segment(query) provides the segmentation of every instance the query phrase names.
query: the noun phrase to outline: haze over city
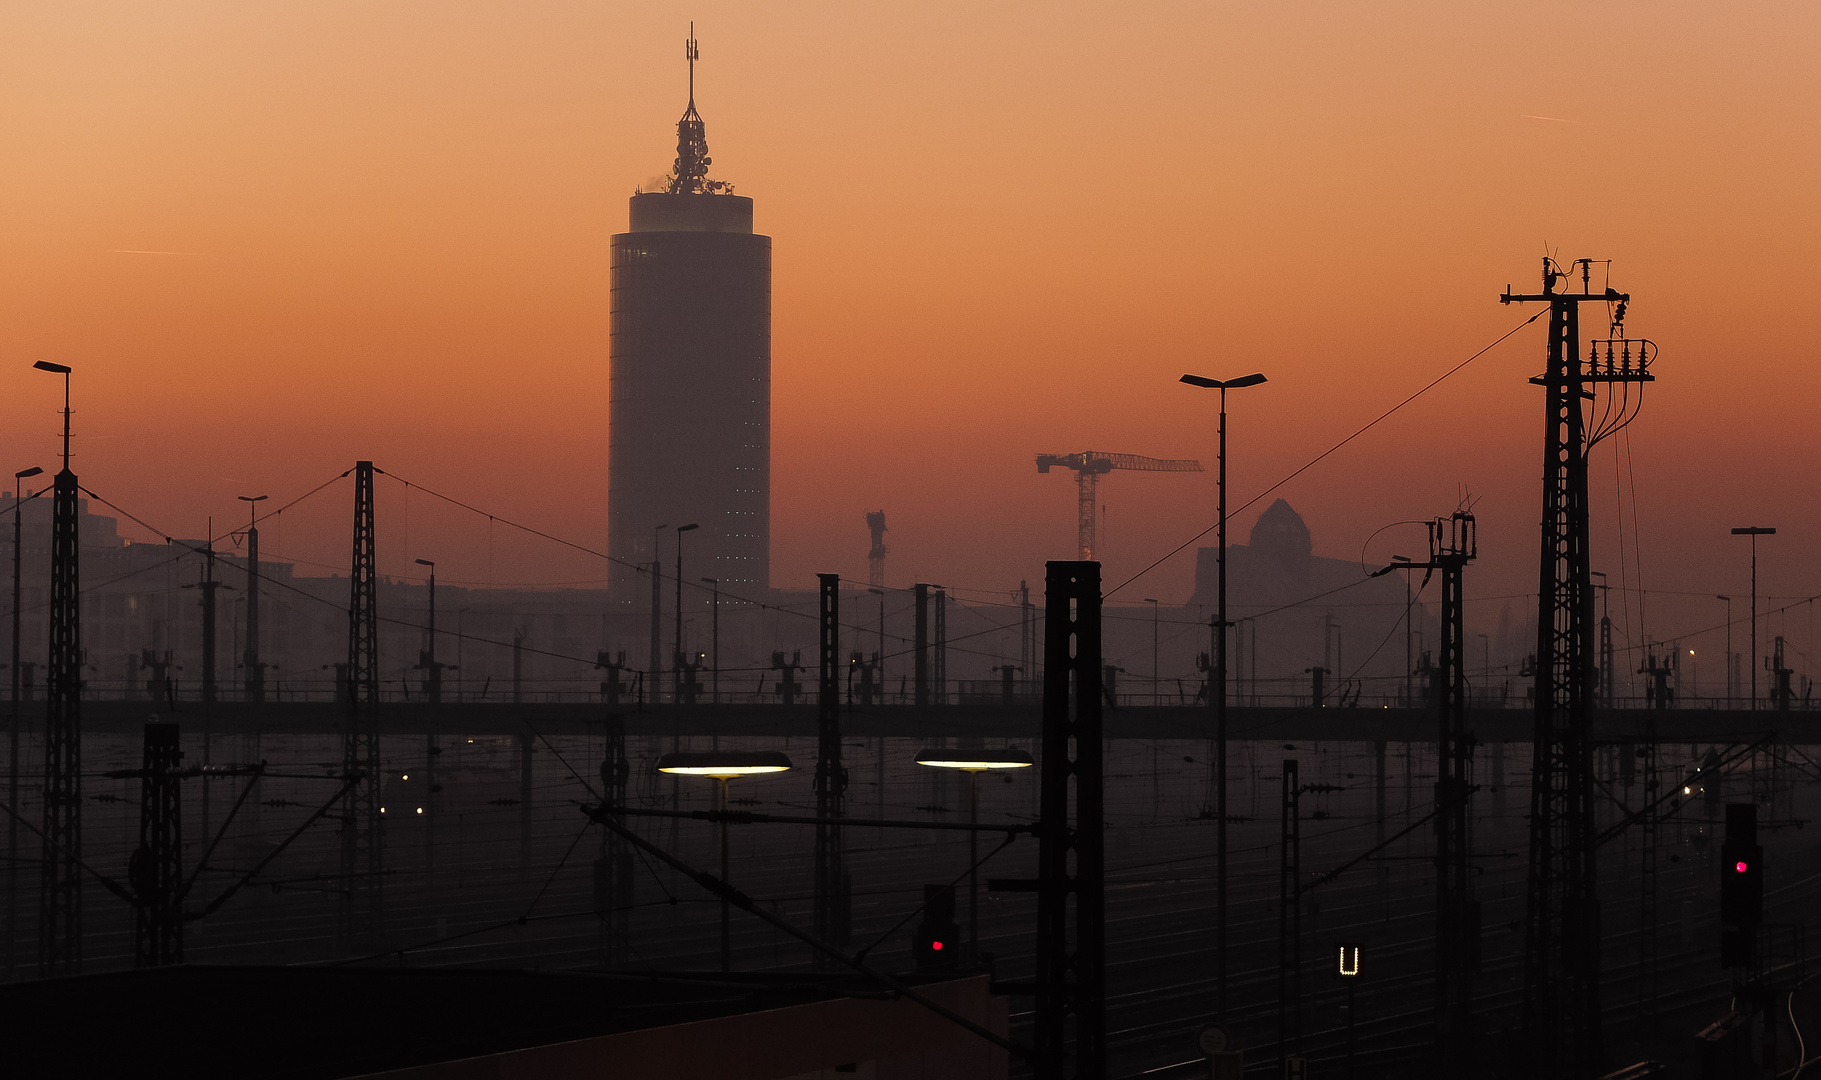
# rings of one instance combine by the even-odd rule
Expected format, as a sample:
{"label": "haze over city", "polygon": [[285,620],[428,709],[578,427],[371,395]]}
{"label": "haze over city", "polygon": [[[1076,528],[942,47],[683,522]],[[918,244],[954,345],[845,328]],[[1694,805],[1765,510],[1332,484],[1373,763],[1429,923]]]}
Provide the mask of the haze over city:
{"label": "haze over city", "polygon": [[[1775,406],[1815,394],[1815,320],[1803,285],[1818,235],[1803,179],[1816,171],[1815,96],[1800,59],[1816,14],[1800,4],[1727,12],[1699,5],[1565,5],[1505,11],[1444,5],[921,6],[914,13],[790,4],[696,10],[575,5],[73,6],[15,9],[5,16],[6,259],[0,260],[11,460],[50,464],[58,402],[31,359],[79,364],[78,446],[84,482],[176,535],[200,535],[245,492],[302,493],[355,458],[570,538],[605,536],[606,244],[634,187],[667,170],[678,88],[676,25],[712,27],[700,84],[717,170],[758,201],[758,230],[775,237],[773,514],[776,584],[807,589],[815,572],[861,570],[864,508],[890,508],[895,576],[999,593],[1071,545],[1071,485],[1032,473],[1030,455],[1105,446],[1163,457],[1213,458],[1209,405],[1174,381],[1183,369],[1266,369],[1273,383],[1234,407],[1231,476],[1235,506],[1534,313],[1496,304],[1506,283],[1529,284],[1541,254],[1612,259],[1636,331],[1663,343],[1665,372],[1629,437],[1644,588],[1742,592],[1740,553],[1718,525],[1773,519],[1784,530],[1762,570],[1766,593],[1809,594],[1796,569],[1813,554],[1799,410]],[[1373,529],[1477,500],[1487,549],[1468,596],[1533,591],[1540,327],[1533,325],[1280,492],[1308,516],[1323,554],[1352,558]],[[1212,523],[1212,479],[1117,477],[1106,486],[1108,578],[1122,580]],[[487,582],[484,532],[413,505],[413,552],[389,536],[381,571],[400,575],[432,545],[453,579]],[[599,562],[539,546],[513,551],[514,580],[599,580]],[[286,524],[285,554],[333,565],[346,559],[338,516]],[[1594,464],[1599,567],[1618,574],[1611,453]],[[1715,623],[1713,608],[1657,596],[1646,632],[1665,639]],[[1182,599],[1193,568],[1185,554],[1134,587]]]}
{"label": "haze over city", "polygon": [[[528,972],[661,982],[667,1024],[733,1024],[761,1002],[835,1011],[870,994],[950,1020],[917,1067],[958,1076],[1096,1077],[1246,1068],[1367,1076],[1452,1075],[1478,1038],[1539,1074],[1591,1079],[1643,1057],[1692,1078],[1696,1028],[1749,1013],[1765,1035],[1704,1031],[1703,1078],[1799,1070],[1806,959],[1778,960],[1812,900],[1795,829],[1820,810],[1805,723],[1821,673],[1816,361],[1821,7],[1660,3],[805,4],[171,3],[14,5],[0,12],[1,453],[23,485],[12,606],[7,992],[29,1004],[33,975],[95,1009],[131,988],[94,979],[136,967],[379,970],[473,969],[525,1013],[484,1038],[451,1031],[297,1067],[324,1078],[549,1048],[512,1038],[566,992]],[[911,1061],[915,1011],[849,1057],[764,1059],[780,1078]],[[728,841],[729,777],[745,802],[816,826],[815,839]],[[1402,983],[1300,983],[1336,941],[1395,965]],[[1107,940],[1030,938],[1038,913],[1105,904]],[[74,584],[74,478],[51,495],[66,425],[83,494],[81,600]],[[1218,402],[1225,402],[1227,553],[1216,555]],[[1557,396],[1587,410],[1592,443],[1539,420]],[[1082,998],[1047,964],[1105,947]],[[1049,860],[1060,814],[1097,853]],[[1579,366],[1610,339],[1627,349],[1624,373]],[[751,981],[751,1003],[728,1006],[705,974]],[[145,852],[198,876],[154,886]],[[1398,1021],[1435,991],[1435,1032]],[[573,1015],[568,1038],[633,1037]],[[1723,867],[1754,875],[1749,909]],[[229,891],[201,914],[197,880]]]}

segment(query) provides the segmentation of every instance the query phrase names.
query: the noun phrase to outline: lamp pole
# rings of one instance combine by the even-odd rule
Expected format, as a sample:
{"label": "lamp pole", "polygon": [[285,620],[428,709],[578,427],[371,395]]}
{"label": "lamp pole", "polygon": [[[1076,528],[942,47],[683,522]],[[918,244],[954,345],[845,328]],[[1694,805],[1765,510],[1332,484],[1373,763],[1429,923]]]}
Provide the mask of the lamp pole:
{"label": "lamp pole", "polygon": [[22,479],[42,474],[43,468],[33,467],[15,474],[14,522],[11,657],[11,717],[9,728],[8,806],[10,811],[8,829],[8,856],[7,969],[10,976],[16,964],[17,923],[19,737],[21,718],[21,619]]}
{"label": "lamp pole", "polygon": [[[733,778],[786,771],[791,767],[790,758],[779,752],[716,751],[707,753],[674,751],[660,757],[655,765],[659,773],[698,775],[717,781],[717,816],[719,820],[721,882],[726,883],[730,880],[727,815],[728,797],[727,784]],[[719,948],[721,971],[730,970],[731,941],[730,904],[725,894],[720,901],[720,937]]]}
{"label": "lamp pole", "polygon": [[698,522],[676,526],[675,599],[674,603],[675,617],[673,649],[674,689],[673,701],[680,704],[683,699],[683,682],[684,678],[682,644],[683,619],[681,608],[683,534],[699,528]]}
{"label": "lamp pole", "polygon": [[1728,708],[1732,708],[1732,699],[1736,696],[1733,677],[1732,622],[1730,605],[1731,601],[1730,596],[1716,595],[1716,599],[1726,602],[1726,638],[1724,664],[1724,682]]}
{"label": "lamp pole", "polygon": [[1227,837],[1227,719],[1226,680],[1228,611],[1226,569],[1227,527],[1226,494],[1227,390],[1263,384],[1268,379],[1260,372],[1225,381],[1187,374],[1179,380],[1192,386],[1219,389],[1218,457],[1217,480],[1218,523],[1217,550],[1218,609],[1215,636],[1214,683],[1210,694],[1215,714],[1216,762],[1216,834],[1217,849],[1216,1018],[1224,1023],[1227,1015],[1228,846]]}
{"label": "lamp pole", "polygon": [[[929,749],[918,754],[917,763],[925,766],[956,769],[969,774],[970,807],[969,825],[978,826],[978,785],[980,773],[998,769],[1029,768],[1033,761],[1027,752],[1011,750],[1004,751]],[[970,966],[977,966],[979,958],[978,946],[979,936],[977,872],[979,859],[978,850],[978,828],[969,831],[969,863],[968,882],[969,912],[968,957]]]}
{"label": "lamp pole", "polygon": [[711,704],[719,705],[718,678],[719,666],[718,631],[718,578],[704,577],[699,580],[711,585],[712,592],[711,609],[711,643],[712,651]]}
{"label": "lamp pole", "polygon": [[1751,597],[1750,605],[1751,618],[1750,639],[1752,662],[1749,666],[1751,673],[1751,710],[1756,712],[1758,705],[1758,683],[1757,606],[1757,575],[1756,538],[1761,535],[1774,535],[1777,529],[1765,527],[1742,527],[1730,529],[1733,535],[1746,535],[1750,537],[1751,549],[1750,559]]}

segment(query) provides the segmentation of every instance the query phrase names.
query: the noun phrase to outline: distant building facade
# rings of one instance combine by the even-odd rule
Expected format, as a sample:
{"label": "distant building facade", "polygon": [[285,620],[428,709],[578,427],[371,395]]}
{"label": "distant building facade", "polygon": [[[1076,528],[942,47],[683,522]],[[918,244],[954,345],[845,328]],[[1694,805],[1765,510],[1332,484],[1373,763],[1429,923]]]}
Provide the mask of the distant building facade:
{"label": "distant building facade", "polygon": [[[1388,697],[1401,704],[1406,672],[1420,666],[1423,651],[1435,649],[1437,623],[1420,603],[1414,603],[1402,574],[1371,578],[1358,561],[1315,556],[1310,528],[1286,500],[1278,499],[1259,516],[1245,545],[1230,545],[1227,550],[1228,618],[1236,623],[1235,696],[1278,705],[1311,695],[1314,668],[1325,668],[1324,691],[1333,705],[1342,691],[1360,695],[1363,704],[1378,705]],[[1198,550],[1195,592],[1189,604],[1208,613],[1217,609],[1216,548]],[[1411,618],[1408,642],[1402,625],[1407,610]],[[1422,679],[1412,676],[1411,688],[1420,696]],[[1421,584],[1421,571],[1415,571],[1412,585]],[[1426,558],[1426,550],[1410,554]]]}
{"label": "distant building facade", "polygon": [[[698,525],[684,540],[685,581],[716,577],[734,595],[756,596],[770,587],[771,240],[754,232],[752,199],[727,193],[727,185],[705,179],[709,160],[692,93],[689,108],[679,126],[679,157],[667,191],[635,193],[630,200],[629,231],[612,238],[609,440],[609,553],[615,561],[610,582],[618,606],[627,607],[652,579],[635,568],[659,561],[672,574],[677,525]],[[690,605],[706,606],[707,596],[691,589]]]}

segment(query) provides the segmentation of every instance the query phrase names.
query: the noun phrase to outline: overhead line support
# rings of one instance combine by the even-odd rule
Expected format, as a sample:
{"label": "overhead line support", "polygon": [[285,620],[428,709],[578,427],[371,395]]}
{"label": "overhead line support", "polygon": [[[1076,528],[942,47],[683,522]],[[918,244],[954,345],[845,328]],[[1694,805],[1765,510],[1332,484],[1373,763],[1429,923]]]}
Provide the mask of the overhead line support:
{"label": "overhead line support", "polygon": [[1579,260],[1581,292],[1565,291],[1566,272],[1546,256],[1541,293],[1516,294],[1507,289],[1500,303],[1539,302],[1550,305],[1546,373],[1530,381],[1545,388],[1547,417],[1545,445],[1528,884],[1525,935],[1525,1028],[1533,1072],[1569,1078],[1595,1076],[1602,1060],[1600,1022],[1600,920],[1595,882],[1591,721],[1597,696],[1594,597],[1589,559],[1588,452],[1594,442],[1630,421],[1628,409],[1590,434],[1583,411],[1598,385],[1653,381],[1647,367],[1655,347],[1642,340],[1609,339],[1602,364],[1597,342],[1583,360],[1578,314],[1583,304],[1616,304],[1613,329],[1620,332],[1629,295],[1610,288],[1597,292],[1590,288],[1590,260]]}

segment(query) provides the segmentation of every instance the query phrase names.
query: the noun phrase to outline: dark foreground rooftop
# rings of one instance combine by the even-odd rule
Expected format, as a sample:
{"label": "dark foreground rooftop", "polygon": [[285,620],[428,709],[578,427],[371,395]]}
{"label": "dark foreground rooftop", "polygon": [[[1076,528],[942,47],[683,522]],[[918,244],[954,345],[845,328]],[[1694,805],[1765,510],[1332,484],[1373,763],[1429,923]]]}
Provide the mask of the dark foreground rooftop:
{"label": "dark foreground rooftop", "polygon": [[[9,1072],[19,1076],[123,1076],[165,1071],[200,1077],[262,1077],[318,1080],[376,1075],[421,1078],[714,1076],[723,1080],[768,1080],[854,1065],[878,1075],[1005,1076],[1006,1056],[981,1039],[908,1000],[892,999],[854,978],[813,976],[638,976],[500,971],[178,966],[171,968],[77,976],[0,986],[0,1015],[6,1018]],[[989,997],[985,976],[924,984],[919,992],[995,1031],[1006,1031],[1005,999]]]}

